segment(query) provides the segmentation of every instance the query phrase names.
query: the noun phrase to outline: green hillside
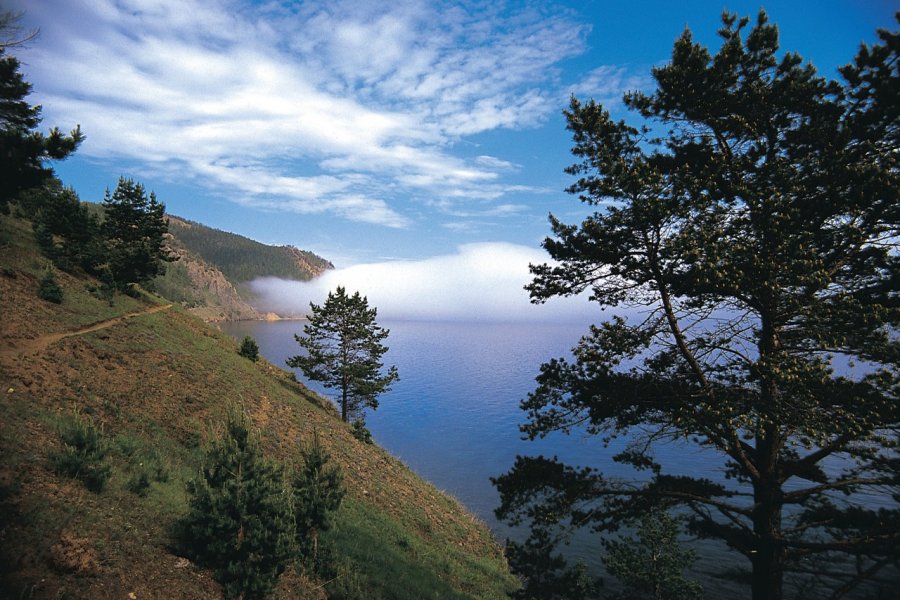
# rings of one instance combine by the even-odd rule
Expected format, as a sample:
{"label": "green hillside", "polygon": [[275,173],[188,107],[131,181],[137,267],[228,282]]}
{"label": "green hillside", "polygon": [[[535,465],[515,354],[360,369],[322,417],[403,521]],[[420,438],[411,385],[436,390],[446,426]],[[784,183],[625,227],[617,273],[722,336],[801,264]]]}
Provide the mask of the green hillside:
{"label": "green hillside", "polygon": [[[171,528],[187,509],[186,482],[197,474],[204,447],[221,432],[227,413],[236,408],[249,415],[269,459],[297,465],[301,446],[316,435],[343,472],[347,494],[334,526],[321,542],[334,550],[337,575],[328,581],[316,580],[291,568],[282,575],[273,598],[500,598],[516,584],[491,533],[452,499],[428,484],[383,450],[357,441],[329,403],[310,392],[289,374],[264,361],[254,363],[239,356],[235,342],[179,307],[147,294],[137,298],[116,294],[111,304],[97,295],[95,281],[61,272],[54,273],[64,293],[61,305],[37,299],[37,291],[48,262],[38,255],[29,222],[0,216],[0,311],[3,322],[0,339],[0,598],[219,598],[223,594],[212,573],[180,555]],[[63,448],[62,432],[75,421],[95,423],[108,450],[104,463],[112,470],[108,483],[99,494],[55,470],[50,458]],[[236,269],[236,278],[252,277],[253,268]]]}
{"label": "green hillside", "polygon": [[207,262],[221,270],[228,279],[235,284],[247,282],[257,278],[269,276],[295,280],[305,281],[332,267],[331,263],[311,252],[300,250],[291,246],[269,246],[242,236],[208,227],[194,222],[170,216],[169,229],[173,236],[184,245],[187,250],[201,257]]}

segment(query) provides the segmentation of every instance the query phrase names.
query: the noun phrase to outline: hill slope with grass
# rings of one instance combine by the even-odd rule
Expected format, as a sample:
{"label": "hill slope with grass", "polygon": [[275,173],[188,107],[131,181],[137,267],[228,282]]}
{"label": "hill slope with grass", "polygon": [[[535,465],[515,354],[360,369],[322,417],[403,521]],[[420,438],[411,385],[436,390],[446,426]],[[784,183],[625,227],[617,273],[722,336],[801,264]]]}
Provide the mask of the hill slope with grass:
{"label": "hill slope with grass", "polygon": [[[319,582],[292,568],[282,575],[273,598],[502,598],[515,583],[490,532],[459,505],[381,449],[356,440],[330,404],[295,381],[291,375],[264,361],[252,362],[239,356],[237,343],[181,308],[150,294],[116,295],[111,303],[97,294],[96,282],[61,272],[53,273],[64,295],[60,304],[38,299],[38,288],[48,264],[36,251],[29,222],[2,216],[0,225],[0,456],[0,598],[220,598],[223,592],[211,573],[179,554],[172,527],[187,510],[186,482],[197,475],[204,447],[221,433],[228,411],[236,406],[249,416],[268,457],[290,465],[298,463],[301,447],[316,436],[343,472],[347,493],[333,527],[320,539],[334,551],[337,577]],[[106,451],[101,464],[110,472],[100,493],[63,474],[53,459],[60,454],[67,432],[77,423],[92,423]]]}

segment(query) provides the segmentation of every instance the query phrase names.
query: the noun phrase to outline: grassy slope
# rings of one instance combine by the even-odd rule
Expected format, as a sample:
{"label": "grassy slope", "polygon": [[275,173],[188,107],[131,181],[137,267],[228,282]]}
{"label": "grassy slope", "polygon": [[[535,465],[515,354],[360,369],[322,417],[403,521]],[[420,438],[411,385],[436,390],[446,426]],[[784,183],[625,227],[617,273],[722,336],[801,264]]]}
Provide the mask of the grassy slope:
{"label": "grassy slope", "polygon": [[[66,298],[60,306],[36,299],[37,283],[46,262],[37,256],[27,223],[4,217],[0,222],[0,309],[3,315],[0,352],[0,597],[27,598],[160,597],[219,597],[221,593],[211,574],[172,553],[169,527],[186,508],[185,483],[196,471],[203,443],[220,428],[230,402],[240,403],[250,414],[270,454],[286,462],[298,461],[298,447],[317,431],[334,460],[343,468],[348,494],[330,538],[345,561],[340,580],[327,588],[355,591],[366,598],[501,598],[512,582],[500,552],[486,528],[448,498],[381,449],[355,441],[332,407],[267,362],[251,363],[237,355],[235,342],[178,308],[130,319],[110,328],[63,340],[32,356],[15,352],[30,338],[71,329],[145,307],[154,300],[117,297],[113,307],[89,294],[84,281],[58,273]],[[48,468],[48,454],[61,446],[57,427],[77,410],[99,421],[112,446],[113,477],[101,495],[87,491],[80,483],[57,476]],[[319,587],[290,572],[284,576],[275,596],[286,598],[321,598]],[[161,474],[143,498],[126,490],[129,478],[148,467]]]}

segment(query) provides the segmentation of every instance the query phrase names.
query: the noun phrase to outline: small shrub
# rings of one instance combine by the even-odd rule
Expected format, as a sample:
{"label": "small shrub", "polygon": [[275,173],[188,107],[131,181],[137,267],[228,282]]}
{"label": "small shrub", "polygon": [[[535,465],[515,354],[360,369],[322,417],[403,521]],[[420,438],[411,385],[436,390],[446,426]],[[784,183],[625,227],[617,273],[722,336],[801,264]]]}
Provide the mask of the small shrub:
{"label": "small shrub", "polygon": [[144,457],[139,465],[146,474],[156,482],[165,482],[169,480],[169,470],[163,459],[159,455],[156,451],[152,451],[150,454]]}
{"label": "small shrub", "polygon": [[186,554],[199,563],[212,568],[227,597],[262,598],[268,594],[294,554],[294,524],[291,512],[291,499],[281,467],[266,460],[261,453],[256,436],[251,432],[249,420],[243,414],[234,413],[227,424],[227,432],[207,449],[199,476],[188,483],[189,513],[178,522],[176,533]]}
{"label": "small shrub", "polygon": [[106,301],[111,307],[113,304],[114,296],[117,289],[117,285],[112,272],[109,266],[103,266],[98,273],[98,279],[100,283],[98,298]]}
{"label": "small shrub", "polygon": [[144,498],[148,494],[150,486],[150,478],[147,472],[142,470],[132,475],[126,483],[126,489],[130,492]]}
{"label": "small shrub", "polygon": [[330,464],[330,457],[322,447],[316,434],[311,445],[304,449],[302,453],[303,463],[300,469],[292,478],[293,498],[293,507],[297,544],[301,559],[321,577],[326,579],[334,576],[330,569],[334,559],[328,551],[322,552],[319,547],[319,534],[331,528],[334,514],[340,506],[344,496],[343,479],[340,467]]}
{"label": "small shrub", "polygon": [[132,473],[125,485],[127,490],[141,497],[146,496],[153,481],[166,483],[169,479],[169,471],[165,463],[156,450],[142,450],[139,440],[132,435],[120,434],[115,441],[115,446],[121,456],[128,461],[128,470]]}
{"label": "small shrub", "polygon": [[119,453],[125,458],[130,458],[135,455],[139,448],[139,442],[134,436],[121,434],[116,437],[115,445]]}
{"label": "small shrub", "polygon": [[373,443],[371,432],[367,428],[364,421],[361,419],[357,419],[353,421],[351,428],[351,432],[356,439],[364,443],[369,444]]}
{"label": "small shrub", "polygon": [[259,359],[259,348],[257,342],[249,335],[244,337],[241,343],[239,351],[239,355],[255,362]]}
{"label": "small shrub", "polygon": [[38,297],[43,300],[58,304],[62,303],[63,297],[63,291],[57,282],[53,274],[52,270],[48,269],[39,282]]}
{"label": "small shrub", "polygon": [[169,482],[169,470],[162,460],[157,458],[155,462],[151,466],[151,474],[154,480],[161,483]]}
{"label": "small shrub", "polygon": [[108,443],[103,437],[102,430],[95,425],[92,419],[77,415],[62,423],[59,433],[64,445],[62,451],[50,453],[51,466],[58,474],[78,479],[90,490],[97,493],[102,491],[111,474],[111,468],[104,460],[109,449]]}
{"label": "small shrub", "polygon": [[185,436],[184,442],[184,446],[190,449],[196,449],[201,447],[202,443],[202,438],[201,434],[197,431],[189,431]]}

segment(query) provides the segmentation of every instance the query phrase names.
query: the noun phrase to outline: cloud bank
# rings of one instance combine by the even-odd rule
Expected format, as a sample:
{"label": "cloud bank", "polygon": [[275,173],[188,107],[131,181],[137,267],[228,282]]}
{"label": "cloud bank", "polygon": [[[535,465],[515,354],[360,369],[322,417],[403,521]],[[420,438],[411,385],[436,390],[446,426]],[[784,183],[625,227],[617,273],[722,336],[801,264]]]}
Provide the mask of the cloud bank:
{"label": "cloud bank", "polygon": [[395,261],[357,265],[328,272],[311,282],[299,282],[268,278],[259,279],[252,283],[253,290],[260,296],[262,308],[286,315],[302,315],[308,313],[310,301],[320,305],[337,286],[344,286],[350,294],[356,290],[368,298],[370,306],[377,307],[379,318],[392,319],[456,321],[522,321],[589,322],[599,314],[596,304],[591,304],[583,297],[554,299],[543,305],[532,305],[523,286],[532,280],[527,265],[547,262],[546,254],[537,249],[506,243],[478,243],[460,246],[457,253],[414,261]]}
{"label": "cloud bank", "polygon": [[[561,108],[571,90],[598,86],[606,74],[598,71],[574,88],[560,82],[560,63],[585,51],[589,27],[563,7],[531,2],[433,2],[425,0],[368,3],[355,1],[257,3],[246,0],[51,0],[36,3],[13,0],[13,7],[24,10],[29,23],[41,28],[41,40],[23,56],[48,123],[80,123],[88,138],[78,153],[93,158],[136,161],[180,180],[188,178],[243,204],[307,214],[324,214],[391,227],[408,227],[413,220],[402,199],[423,198],[440,210],[491,201],[523,190],[510,181],[516,166],[501,157],[460,153],[457,146],[465,137],[502,129],[533,127]],[[603,88],[613,94],[623,79],[619,73]]]}

